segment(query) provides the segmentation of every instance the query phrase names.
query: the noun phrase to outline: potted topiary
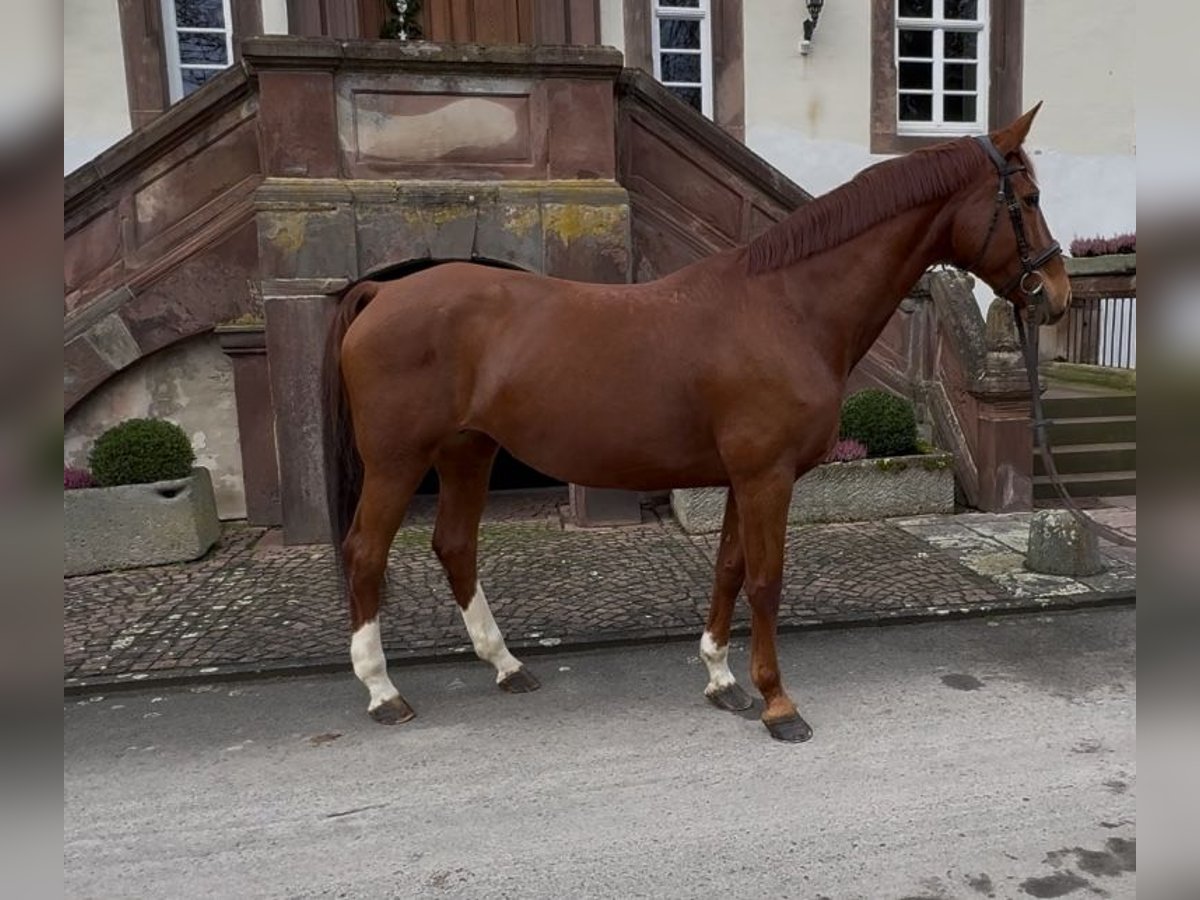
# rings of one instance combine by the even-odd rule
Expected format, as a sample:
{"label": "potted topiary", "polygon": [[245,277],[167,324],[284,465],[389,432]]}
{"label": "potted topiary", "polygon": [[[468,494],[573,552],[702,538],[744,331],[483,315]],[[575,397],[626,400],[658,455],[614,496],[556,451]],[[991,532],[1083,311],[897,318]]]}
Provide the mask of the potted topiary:
{"label": "potted topiary", "polygon": [[[843,404],[839,439],[823,463],[807,472],[796,482],[789,511],[789,524],[860,521],[899,516],[952,512],[954,507],[953,455],[922,444],[918,437],[915,413],[909,400],[880,390],[868,389],[852,394]],[[725,499],[725,488],[703,488],[671,491],[671,506],[678,522],[689,533],[720,531]]]}
{"label": "potted topiary", "polygon": [[[187,436],[178,425],[159,419],[130,419],[107,430],[95,441],[89,459],[89,472],[69,471],[64,474],[65,571],[67,576],[196,559],[206,553],[219,538],[220,530],[212,484],[207,468],[193,467],[194,454]],[[96,484],[87,487],[88,478]]]}

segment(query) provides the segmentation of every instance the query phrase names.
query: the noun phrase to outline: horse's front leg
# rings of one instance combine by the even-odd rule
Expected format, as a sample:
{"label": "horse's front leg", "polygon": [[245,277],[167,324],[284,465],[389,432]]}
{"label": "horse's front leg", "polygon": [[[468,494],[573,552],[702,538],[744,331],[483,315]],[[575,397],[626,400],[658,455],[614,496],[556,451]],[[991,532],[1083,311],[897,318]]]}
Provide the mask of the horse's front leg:
{"label": "horse's front leg", "polygon": [[746,567],[746,589],[752,610],[751,675],[763,698],[765,706],[762,719],[773,738],[788,742],[802,742],[812,737],[812,730],[800,715],[782,685],[776,650],[776,629],[781,596],[787,517],[794,479],[794,468],[786,468],[755,477],[735,480],[732,490],[736,491],[739,521]]}

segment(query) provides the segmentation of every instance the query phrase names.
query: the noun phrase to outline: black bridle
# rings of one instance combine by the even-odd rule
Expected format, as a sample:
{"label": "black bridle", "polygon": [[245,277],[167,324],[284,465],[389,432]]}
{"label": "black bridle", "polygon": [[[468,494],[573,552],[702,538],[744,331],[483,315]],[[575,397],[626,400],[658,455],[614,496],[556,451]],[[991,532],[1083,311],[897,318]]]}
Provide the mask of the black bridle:
{"label": "black bridle", "polygon": [[1012,176],[1025,170],[1025,166],[1008,160],[995,146],[987,134],[975,137],[996,167],[1000,181],[987,234],[975,259],[968,268],[974,270],[982,262],[997,227],[1001,206],[1006,207],[1014,232],[1021,268],[996,294],[1015,303],[1010,296],[1017,289],[1025,296],[1024,316],[1020,309],[1014,309],[1014,318],[1023,353],[1031,391],[1035,448],[1042,458],[1047,475],[1067,510],[1085,527],[1112,542],[1128,546],[1136,546],[1136,540],[1087,517],[1070,496],[1062,482],[1052,455],[1048,432],[1049,421],[1044,416],[1038,372],[1039,354],[1039,328],[1045,285],[1040,269],[1049,261],[1061,255],[1061,246],[1054,241],[1035,256],[1031,255],[1029,242],[1021,212],[1021,203],[1012,185]]}
{"label": "black bridle", "polygon": [[[1011,177],[1027,168],[1017,162],[1010,162],[995,146],[988,135],[980,135],[975,138],[987,153],[997,170],[1000,180],[986,237],[974,261],[968,268],[974,269],[982,262],[998,224],[1001,207],[1006,207],[1016,240],[1021,270],[997,291],[998,295],[1007,298],[1017,287],[1027,297],[1027,304],[1038,307],[1044,285],[1039,269],[1052,259],[1061,255],[1061,247],[1055,240],[1035,256],[1031,255],[1029,242],[1021,212],[1021,203],[1013,187]],[[1033,284],[1029,283],[1031,277],[1037,280]]]}

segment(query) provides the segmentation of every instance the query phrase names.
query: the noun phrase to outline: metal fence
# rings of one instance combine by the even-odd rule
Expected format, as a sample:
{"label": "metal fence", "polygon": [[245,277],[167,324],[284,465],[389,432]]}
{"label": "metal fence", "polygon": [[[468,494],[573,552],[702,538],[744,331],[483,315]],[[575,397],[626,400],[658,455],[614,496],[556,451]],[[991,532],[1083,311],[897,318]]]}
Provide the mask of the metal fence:
{"label": "metal fence", "polygon": [[1065,325],[1065,341],[1066,361],[1117,368],[1136,369],[1136,295],[1106,297],[1092,296],[1075,298],[1068,313]]}

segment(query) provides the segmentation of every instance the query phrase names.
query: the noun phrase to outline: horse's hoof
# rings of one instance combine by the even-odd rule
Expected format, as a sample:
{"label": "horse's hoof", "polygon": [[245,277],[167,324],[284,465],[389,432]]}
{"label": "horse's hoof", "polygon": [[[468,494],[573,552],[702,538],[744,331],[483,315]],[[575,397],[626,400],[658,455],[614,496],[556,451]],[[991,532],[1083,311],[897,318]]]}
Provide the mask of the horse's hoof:
{"label": "horse's hoof", "polygon": [[813,735],[813,730],[800,715],[796,713],[795,717],[776,721],[764,721],[764,724],[773,738],[780,741],[792,743],[798,743],[808,741]]}
{"label": "horse's hoof", "polygon": [[747,710],[753,706],[753,701],[749,694],[734,682],[711,692],[706,691],[706,697],[713,705],[725,711],[736,712]]}
{"label": "horse's hoof", "polygon": [[414,718],[416,712],[405,702],[403,698],[397,695],[369,711],[370,716],[377,722],[386,725],[393,725],[402,724]]}
{"label": "horse's hoof", "polygon": [[528,670],[524,665],[505,676],[497,685],[503,690],[510,693],[526,693],[534,691],[540,688],[540,683]]}

